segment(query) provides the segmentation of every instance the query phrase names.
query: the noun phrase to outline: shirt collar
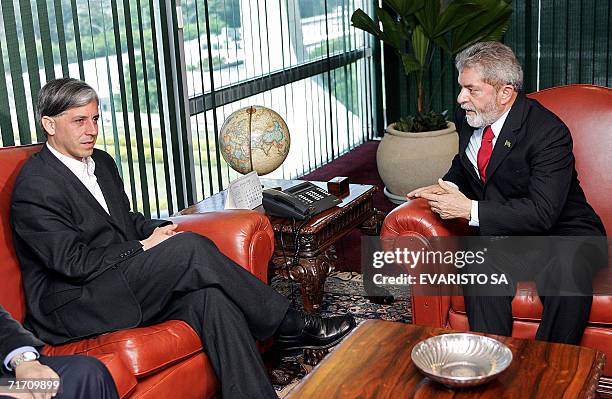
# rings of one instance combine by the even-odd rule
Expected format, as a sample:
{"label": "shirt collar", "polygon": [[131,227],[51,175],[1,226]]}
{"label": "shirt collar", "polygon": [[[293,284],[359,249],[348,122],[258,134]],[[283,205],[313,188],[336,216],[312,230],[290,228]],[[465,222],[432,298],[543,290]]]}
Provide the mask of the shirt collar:
{"label": "shirt collar", "polygon": [[499,135],[502,129],[510,110],[510,107],[501,117],[492,124],[491,123],[491,128],[494,134],[494,136],[496,139]]}
{"label": "shirt collar", "polygon": [[46,145],[50,152],[55,156],[77,176],[77,177],[94,176],[95,168],[95,163],[91,156],[84,158],[80,161],[73,158],[65,155],[54,149],[47,141]]}

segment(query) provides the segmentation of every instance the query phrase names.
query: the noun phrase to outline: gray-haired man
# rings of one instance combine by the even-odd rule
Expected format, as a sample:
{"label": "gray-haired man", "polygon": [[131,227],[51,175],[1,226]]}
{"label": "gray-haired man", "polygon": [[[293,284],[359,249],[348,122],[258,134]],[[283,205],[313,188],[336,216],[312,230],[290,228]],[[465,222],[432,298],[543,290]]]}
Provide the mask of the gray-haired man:
{"label": "gray-haired man", "polygon": [[[446,175],[434,185],[417,189],[408,194],[409,198],[421,197],[428,200],[432,211],[444,219],[462,218],[478,229],[481,236],[540,236],[549,237],[536,240],[521,240],[517,252],[508,251],[504,246],[516,247],[519,239],[513,237],[505,242],[494,240],[497,250],[487,254],[489,270],[508,272],[514,284],[526,276],[535,280],[544,308],[536,338],[548,341],[578,344],[586,327],[592,302],[592,274],[607,261],[603,224],[586,199],[577,177],[570,133],[567,127],[559,118],[536,101],[529,99],[521,92],[523,76],[521,67],[511,49],[499,42],[482,42],[467,48],[455,57],[461,89],[456,101],[461,105],[454,116],[459,138],[459,151]],[[515,290],[501,290],[497,296],[465,296],[466,310],[471,330],[510,336],[513,325],[511,301]],[[547,248],[537,247],[544,242]]]}

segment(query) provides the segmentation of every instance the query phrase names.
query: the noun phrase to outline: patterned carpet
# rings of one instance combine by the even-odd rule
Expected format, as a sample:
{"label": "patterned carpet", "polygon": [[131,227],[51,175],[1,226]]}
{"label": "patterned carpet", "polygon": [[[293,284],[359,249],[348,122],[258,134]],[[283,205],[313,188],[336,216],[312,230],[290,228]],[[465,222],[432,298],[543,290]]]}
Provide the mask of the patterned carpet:
{"label": "patterned carpet", "polygon": [[[325,293],[322,306],[322,315],[344,314],[349,313],[354,316],[358,324],[368,319],[380,319],[399,322],[410,323],[411,319],[411,310],[408,292],[404,289],[396,289],[391,291],[395,298],[395,302],[389,305],[380,305],[369,302],[365,297],[365,293],[362,284],[362,275],[352,272],[336,272],[327,278],[325,286]],[[286,385],[274,384],[280,398],[284,397],[313,367],[305,363],[302,355],[290,357],[283,357],[272,349],[265,356],[266,365],[272,370],[272,380],[286,379],[290,380]],[[294,292],[296,308],[301,309],[301,300],[298,286],[280,277],[274,277],[271,284],[277,291],[290,298]]]}

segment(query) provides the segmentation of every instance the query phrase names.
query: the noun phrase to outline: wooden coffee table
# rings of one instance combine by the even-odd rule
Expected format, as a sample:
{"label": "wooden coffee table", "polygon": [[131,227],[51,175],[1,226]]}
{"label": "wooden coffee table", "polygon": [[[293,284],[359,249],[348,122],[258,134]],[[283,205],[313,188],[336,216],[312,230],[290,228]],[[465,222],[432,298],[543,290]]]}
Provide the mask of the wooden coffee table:
{"label": "wooden coffee table", "polygon": [[[378,188],[371,185],[349,184],[350,192],[344,197],[339,205],[314,216],[301,228],[298,242],[296,242],[295,228],[301,223],[294,225],[293,220],[269,216],[275,235],[275,249],[272,261],[275,273],[299,283],[305,311],[312,313],[319,311],[322,300],[325,279],[334,268],[336,257],[334,244],[355,228],[360,228],[365,234],[377,235],[385,215],[374,208],[373,197]],[[222,191],[178,213],[183,214],[202,213],[223,210],[225,205],[226,193]],[[300,184],[302,180],[262,179],[261,183],[267,188],[279,188],[284,189]],[[327,190],[327,182],[311,182]],[[263,207],[257,207],[255,211],[264,212]],[[297,246],[297,262],[293,261]]]}
{"label": "wooden coffee table", "polygon": [[513,363],[499,377],[484,385],[472,388],[452,389],[431,380],[420,373],[411,360],[411,351],[415,344],[432,336],[453,332],[449,330],[377,320],[371,320],[363,323],[289,393],[288,398],[299,399],[332,398],[337,399],[370,398],[374,399],[397,398],[472,398],[486,399],[515,398],[595,398],[597,382],[603,370],[604,356],[601,352],[583,347],[488,335],[504,343],[513,351]]}

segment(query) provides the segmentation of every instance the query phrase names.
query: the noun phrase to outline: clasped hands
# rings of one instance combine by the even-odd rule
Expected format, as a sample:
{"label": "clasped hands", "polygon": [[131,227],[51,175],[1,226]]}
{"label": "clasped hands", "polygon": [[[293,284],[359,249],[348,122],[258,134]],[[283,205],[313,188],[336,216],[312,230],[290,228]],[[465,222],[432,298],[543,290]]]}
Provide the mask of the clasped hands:
{"label": "clasped hands", "polygon": [[455,187],[438,178],[438,184],[418,188],[407,194],[407,199],[423,198],[427,200],[430,207],[431,211],[437,214],[443,219],[449,219],[462,218],[470,220],[471,212],[471,200],[468,198]]}
{"label": "clasped hands", "polygon": [[145,251],[164,241],[172,236],[181,233],[176,231],[178,225],[174,224],[164,226],[155,228],[152,234],[146,239],[141,241],[141,243],[143,246],[143,250]]}

